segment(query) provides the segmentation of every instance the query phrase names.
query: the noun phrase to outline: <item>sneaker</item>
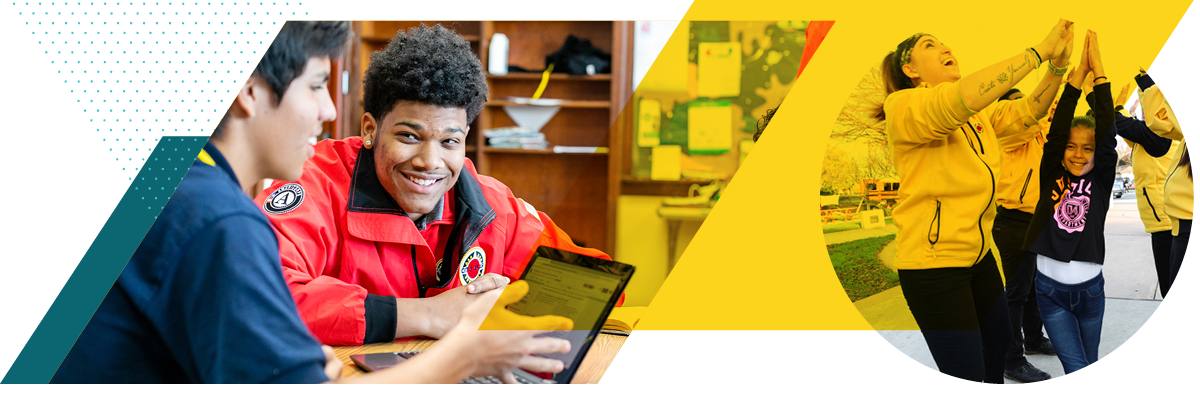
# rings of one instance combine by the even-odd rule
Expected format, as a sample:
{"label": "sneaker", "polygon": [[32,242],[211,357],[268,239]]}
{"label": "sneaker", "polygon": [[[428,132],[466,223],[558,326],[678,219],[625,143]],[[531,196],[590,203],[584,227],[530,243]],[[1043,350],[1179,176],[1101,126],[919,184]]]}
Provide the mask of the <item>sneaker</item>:
{"label": "sneaker", "polygon": [[1037,368],[1029,363],[1027,363],[1014,370],[1004,370],[1004,376],[1005,378],[1017,381],[1023,383],[1029,383],[1048,380],[1052,377],[1049,374]]}
{"label": "sneaker", "polygon": [[1049,340],[1043,338],[1040,343],[1036,343],[1033,347],[1027,346],[1025,349],[1025,354],[1029,355],[1040,354],[1050,356],[1056,356],[1056,351]]}

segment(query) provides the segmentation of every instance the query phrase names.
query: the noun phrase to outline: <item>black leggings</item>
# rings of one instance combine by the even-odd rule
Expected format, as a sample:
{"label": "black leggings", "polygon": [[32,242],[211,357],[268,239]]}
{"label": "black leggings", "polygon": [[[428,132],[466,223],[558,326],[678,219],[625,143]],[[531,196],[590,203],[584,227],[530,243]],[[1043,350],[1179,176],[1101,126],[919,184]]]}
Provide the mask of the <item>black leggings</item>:
{"label": "black leggings", "polygon": [[945,374],[968,380],[1002,384],[1007,347],[1012,337],[1003,285],[994,256],[990,253],[976,265],[966,268],[945,268],[914,270],[898,270],[902,291],[940,371]]}
{"label": "black leggings", "polygon": [[1179,220],[1179,234],[1173,237],[1171,248],[1171,268],[1169,281],[1173,283],[1180,270],[1188,243],[1190,235],[1190,229],[1192,224],[1192,220]]}
{"label": "black leggings", "polygon": [[1171,231],[1169,230],[1151,233],[1151,241],[1154,261],[1161,295],[1165,297],[1173,282],[1173,277],[1171,274],[1171,258],[1173,237]]}
{"label": "black leggings", "polygon": [[1001,258],[1005,279],[1005,290],[1010,324],[1013,335],[1007,352],[1006,370],[1015,370],[1028,363],[1025,357],[1025,346],[1036,347],[1046,339],[1042,331],[1043,325],[1037,303],[1036,295],[1032,291],[1036,262],[1036,257],[1021,248],[1030,220],[1032,215],[1019,211],[998,207],[993,229],[994,242]]}

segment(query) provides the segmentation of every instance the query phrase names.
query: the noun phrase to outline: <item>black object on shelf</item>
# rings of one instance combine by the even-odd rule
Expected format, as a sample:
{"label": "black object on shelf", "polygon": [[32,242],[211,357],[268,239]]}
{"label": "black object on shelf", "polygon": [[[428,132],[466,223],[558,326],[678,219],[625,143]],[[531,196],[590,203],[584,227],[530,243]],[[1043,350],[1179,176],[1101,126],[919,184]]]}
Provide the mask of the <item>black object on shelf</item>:
{"label": "black object on shelf", "polygon": [[[547,56],[546,61],[547,66],[554,64],[553,73],[564,73],[574,75],[591,75],[603,73],[611,73],[611,55],[593,46],[590,40],[582,39],[569,34],[562,47],[557,51]],[[593,66],[592,72],[588,70],[588,66]]]}

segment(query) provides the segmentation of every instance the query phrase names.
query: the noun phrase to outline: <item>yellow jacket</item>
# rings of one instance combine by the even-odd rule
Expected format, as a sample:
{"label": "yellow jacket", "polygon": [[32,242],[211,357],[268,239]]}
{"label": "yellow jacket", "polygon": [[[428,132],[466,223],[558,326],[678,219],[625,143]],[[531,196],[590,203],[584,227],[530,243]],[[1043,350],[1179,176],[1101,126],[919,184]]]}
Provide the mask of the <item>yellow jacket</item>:
{"label": "yellow jacket", "polygon": [[1002,207],[1027,213],[1032,215],[1035,211],[1039,196],[1039,173],[1043,147],[1046,141],[1041,124],[1036,124],[1023,132],[1017,138],[1025,141],[1022,145],[1010,150],[1003,150],[1003,161],[997,184],[997,204]]}
{"label": "yellow jacket", "polygon": [[1156,158],[1149,154],[1142,145],[1126,140],[1127,144],[1132,147],[1132,165],[1139,213],[1147,233],[1152,233],[1170,230],[1172,226],[1171,219],[1166,215],[1164,200],[1164,187],[1169,168],[1173,165],[1172,159],[1175,158],[1181,144],[1177,141],[1172,143],[1169,151],[1163,156]]}
{"label": "yellow jacket", "polygon": [[1193,208],[1194,192],[1193,181],[1189,178],[1190,166],[1178,166],[1180,160],[1187,149],[1183,133],[1171,108],[1156,85],[1151,85],[1141,91],[1141,104],[1145,114],[1147,127],[1160,136],[1181,142],[1180,148],[1169,164],[1169,170],[1164,188],[1164,202],[1167,215],[1172,219],[1172,235],[1179,235],[1179,220],[1193,220]]}
{"label": "yellow jacket", "polygon": [[958,83],[944,83],[934,87],[924,86],[892,93],[885,101],[886,127],[896,169],[900,177],[899,204],[892,214],[898,228],[896,268],[907,270],[973,266],[979,262],[993,245],[991,233],[995,215],[996,183],[1001,167],[1001,147],[1013,149],[1022,144],[1021,135],[1045,113],[1034,114],[1028,99],[996,102],[979,112],[970,111],[962,100]]}

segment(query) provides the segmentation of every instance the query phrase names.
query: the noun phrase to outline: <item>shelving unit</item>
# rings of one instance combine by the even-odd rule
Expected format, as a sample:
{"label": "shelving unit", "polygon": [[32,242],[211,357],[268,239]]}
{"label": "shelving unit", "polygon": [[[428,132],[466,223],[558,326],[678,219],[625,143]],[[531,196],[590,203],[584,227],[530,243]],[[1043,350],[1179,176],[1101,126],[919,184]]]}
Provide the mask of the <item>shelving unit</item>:
{"label": "shelving unit", "polygon": [[[490,39],[494,33],[504,33],[509,39],[508,64],[531,70],[527,73],[510,72],[506,75],[487,75],[489,95],[484,109],[471,125],[467,154],[481,174],[492,176],[506,184],[514,193],[547,214],[577,242],[612,254],[616,248],[616,210],[621,178],[623,144],[627,144],[628,125],[613,126],[632,92],[633,22],[585,21],[566,22],[560,21],[429,21],[427,25],[440,24],[457,32],[468,41],[486,69]],[[504,106],[515,104],[503,97],[532,97],[542,79],[546,56],[560,49],[568,35],[590,40],[593,46],[612,54],[612,73],[581,75],[552,74],[541,97],[567,100],[557,114],[541,129],[550,145],[608,147],[607,153],[555,153],[551,150],[504,149],[488,147],[480,131],[516,125],[504,111]],[[370,53],[384,48],[397,31],[420,25],[417,21],[366,21],[354,23],[356,38],[345,61],[350,88],[339,108],[339,115],[333,135],[338,138],[359,135],[362,112],[361,99],[362,77],[370,62]]]}

